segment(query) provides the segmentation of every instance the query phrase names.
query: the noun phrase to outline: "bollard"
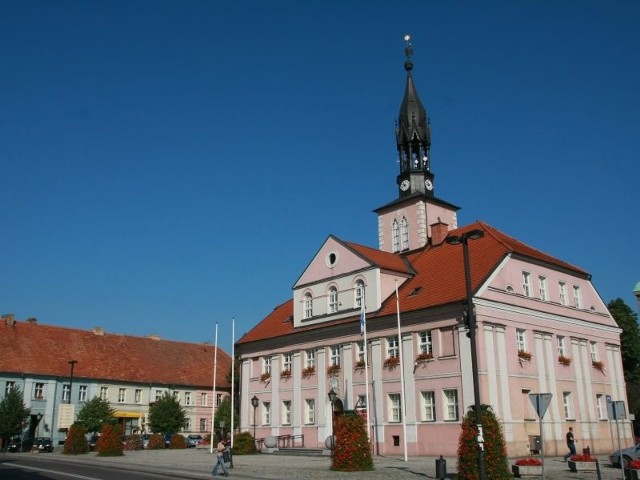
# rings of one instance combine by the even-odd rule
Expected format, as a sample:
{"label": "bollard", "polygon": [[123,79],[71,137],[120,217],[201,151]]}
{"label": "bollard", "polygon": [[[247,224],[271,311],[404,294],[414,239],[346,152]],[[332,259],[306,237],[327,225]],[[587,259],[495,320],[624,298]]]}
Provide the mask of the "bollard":
{"label": "bollard", "polygon": [[441,454],[440,457],[435,461],[436,463],[436,478],[439,480],[444,480],[447,478],[446,459],[445,460]]}

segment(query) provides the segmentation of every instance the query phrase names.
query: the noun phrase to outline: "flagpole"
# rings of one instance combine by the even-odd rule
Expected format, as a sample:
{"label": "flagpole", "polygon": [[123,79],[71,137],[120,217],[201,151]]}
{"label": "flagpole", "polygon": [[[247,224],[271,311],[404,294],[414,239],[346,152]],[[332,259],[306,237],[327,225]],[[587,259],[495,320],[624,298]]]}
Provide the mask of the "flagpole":
{"label": "flagpole", "polygon": [[210,453],[213,454],[214,432],[214,424],[216,408],[216,385],[217,363],[217,354],[218,332],[218,322],[216,322],[215,327],[214,354],[213,377],[212,405],[211,428],[210,449]]}
{"label": "flagpole", "polygon": [[365,301],[363,297],[362,309],[361,312],[361,317],[362,331],[364,339],[364,351],[365,373],[366,402],[367,428],[367,435],[371,446],[371,435],[370,412],[369,387],[368,366],[368,352],[367,337],[366,316],[366,312]]}
{"label": "flagpole", "polygon": [[400,362],[399,365],[401,373],[401,405],[403,429],[404,457],[405,462],[408,461],[407,446],[406,414],[405,397],[405,385],[404,376],[403,355],[402,340],[400,318],[400,308],[398,292],[398,283],[396,278],[395,283],[396,302],[397,314],[398,342]]}
{"label": "flagpole", "polygon": [[233,448],[234,434],[234,403],[235,397],[234,393],[235,379],[235,355],[234,351],[235,347],[235,317],[232,317],[232,330],[231,363],[231,421],[231,448]]}

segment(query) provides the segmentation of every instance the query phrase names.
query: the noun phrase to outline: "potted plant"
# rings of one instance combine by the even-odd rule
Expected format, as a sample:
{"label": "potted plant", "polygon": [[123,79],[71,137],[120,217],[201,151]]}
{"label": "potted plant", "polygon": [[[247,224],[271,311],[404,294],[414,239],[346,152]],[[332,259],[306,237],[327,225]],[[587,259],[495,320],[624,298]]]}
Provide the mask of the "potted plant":
{"label": "potted plant", "polygon": [[270,379],[271,376],[269,372],[264,372],[266,373],[262,373],[260,377],[260,382],[265,383],[267,383]]}
{"label": "potted plant", "polygon": [[340,370],[340,365],[334,364],[336,365],[330,365],[327,369],[327,375],[330,376],[335,376],[339,374]]}
{"label": "potted plant", "polygon": [[392,370],[398,366],[400,362],[400,361],[399,357],[388,357],[384,362],[383,367],[388,370]]}
{"label": "potted plant", "polygon": [[532,357],[532,354],[529,352],[522,350],[518,350],[517,356],[518,355],[519,362],[526,361],[530,361]]}
{"label": "potted plant", "polygon": [[624,469],[624,474],[625,480],[640,480],[640,460],[632,460]]}
{"label": "potted plant", "polygon": [[542,476],[542,460],[537,457],[527,457],[516,460],[512,467],[512,472],[516,477],[529,476]]}
{"label": "potted plant", "polygon": [[583,471],[596,471],[598,462],[597,458],[592,456],[589,454],[577,454],[579,455],[574,455],[569,459],[568,464],[570,471],[574,472]]}
{"label": "potted plant", "polygon": [[558,358],[558,362],[563,365],[565,366],[569,366],[571,363],[572,359],[563,355],[560,355]]}
{"label": "potted plant", "polygon": [[598,360],[593,360],[592,363],[593,368],[597,369],[598,370],[602,373],[604,373],[604,371],[605,367],[603,362]]}
{"label": "potted plant", "polygon": [[290,369],[286,369],[281,372],[281,378],[286,379],[290,378],[292,374],[291,370]]}
{"label": "potted plant", "polygon": [[302,377],[305,378],[309,378],[315,374],[315,367],[313,366],[308,366],[302,370]]}
{"label": "potted plant", "polygon": [[422,353],[418,354],[416,358],[416,362],[425,362],[433,359],[433,354],[430,352],[420,352]]}

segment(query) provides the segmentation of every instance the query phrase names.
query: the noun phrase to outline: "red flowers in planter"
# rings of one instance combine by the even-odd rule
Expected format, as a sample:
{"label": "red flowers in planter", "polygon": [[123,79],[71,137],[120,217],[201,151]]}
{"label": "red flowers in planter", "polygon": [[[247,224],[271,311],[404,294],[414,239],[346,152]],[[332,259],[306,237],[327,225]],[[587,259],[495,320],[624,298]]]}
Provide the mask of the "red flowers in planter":
{"label": "red flowers in planter", "polygon": [[524,361],[530,361],[532,357],[532,354],[529,352],[522,350],[518,350],[518,356],[519,360]]}
{"label": "red flowers in planter", "polygon": [[392,370],[393,369],[399,365],[400,361],[399,357],[388,357],[384,362],[383,367],[388,370]]}
{"label": "red flowers in planter", "polygon": [[588,454],[578,454],[571,457],[570,456],[570,460],[576,462],[596,462],[597,458]]}
{"label": "red flowers in planter", "polygon": [[632,469],[639,469],[640,471],[640,460],[633,460],[628,464],[627,468]]}
{"label": "red flowers in planter", "polygon": [[558,358],[558,362],[563,365],[565,366],[569,366],[571,363],[572,359],[563,355],[560,355]]}
{"label": "red flowers in planter", "polygon": [[593,362],[592,360],[592,367],[596,369],[603,373],[604,373],[604,371],[605,367],[603,362],[598,360],[594,360]]}
{"label": "red flowers in planter", "polygon": [[516,460],[515,465],[520,466],[541,466],[542,462],[540,458],[536,457],[527,457],[529,458],[524,458]]}

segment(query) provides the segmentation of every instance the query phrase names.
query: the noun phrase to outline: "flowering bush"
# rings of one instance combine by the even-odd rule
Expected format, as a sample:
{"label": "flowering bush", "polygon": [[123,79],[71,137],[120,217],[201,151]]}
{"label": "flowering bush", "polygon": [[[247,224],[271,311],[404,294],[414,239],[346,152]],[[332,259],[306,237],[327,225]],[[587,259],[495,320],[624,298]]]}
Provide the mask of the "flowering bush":
{"label": "flowering bush", "polygon": [[148,444],[147,445],[147,449],[161,449],[165,448],[164,441],[164,439],[162,435],[158,433],[153,433],[149,438]]}
{"label": "flowering bush", "polygon": [[359,415],[349,415],[345,414],[338,418],[335,430],[335,444],[332,459],[331,469],[342,471],[364,471],[373,470],[373,463],[370,446],[367,435],[367,431],[364,419]]}
{"label": "flowering bush", "polygon": [[388,357],[384,362],[383,367],[388,370],[391,370],[395,368],[399,365],[400,361],[399,357]]}
{"label": "flowering bush", "polygon": [[522,466],[541,466],[542,462],[540,458],[536,457],[526,457],[528,458],[524,458],[516,460],[515,465]]}
{"label": "flowering bush", "polygon": [[315,368],[314,366],[310,366],[305,368],[302,370],[302,377],[304,378],[308,378],[314,375],[315,373]]}
{"label": "flowering bush", "polygon": [[588,454],[578,454],[570,457],[570,460],[576,462],[596,462],[597,458]]}
{"label": "flowering bush", "polygon": [[102,428],[96,447],[98,452],[98,456],[123,456],[123,450],[122,435],[118,428],[109,424],[105,424]]}
{"label": "flowering bush", "polygon": [[558,358],[559,363],[565,366],[569,366],[571,363],[571,358],[567,357],[563,355],[560,355]]}
{"label": "flowering bush", "polygon": [[133,434],[128,437],[126,441],[124,446],[124,450],[131,451],[137,450],[141,450],[144,448],[143,441],[141,435]]}
{"label": "flowering bush", "polygon": [[186,448],[186,441],[184,436],[180,434],[174,434],[171,438],[169,446],[169,448],[174,449],[182,449]]}
{"label": "flowering bush", "polygon": [[75,422],[69,429],[67,437],[64,444],[63,451],[64,454],[83,454],[89,452],[89,446],[85,434],[86,432],[84,426]]}

